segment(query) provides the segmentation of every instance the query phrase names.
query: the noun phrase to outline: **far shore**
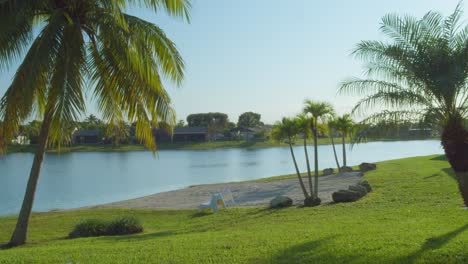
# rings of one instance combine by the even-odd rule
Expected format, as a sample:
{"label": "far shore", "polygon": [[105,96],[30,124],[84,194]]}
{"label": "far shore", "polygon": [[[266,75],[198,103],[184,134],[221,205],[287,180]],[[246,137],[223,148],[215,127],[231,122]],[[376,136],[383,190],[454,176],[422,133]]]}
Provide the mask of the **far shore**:
{"label": "far shore", "polygon": [[[220,141],[198,142],[186,142],[164,143],[157,144],[157,150],[205,150],[231,148],[255,149],[259,148],[282,147],[289,147],[286,143],[268,140],[266,141]],[[142,145],[134,144],[113,145],[93,144],[91,145],[61,146],[60,150],[53,148],[47,150],[47,153],[88,152],[120,152],[143,151],[150,151]],[[12,145],[7,148],[7,153],[34,153],[36,149],[36,145]],[[430,137],[432,138],[385,138],[368,140],[367,142],[390,141],[401,141],[424,140],[433,140],[438,138]],[[319,138],[318,145],[330,145],[332,141],[328,138]],[[341,145],[341,138],[334,138],[335,145]],[[295,145],[300,145],[303,143],[298,140]],[[308,145],[312,146],[312,141],[309,140]],[[345,143],[350,143],[349,140]]]}

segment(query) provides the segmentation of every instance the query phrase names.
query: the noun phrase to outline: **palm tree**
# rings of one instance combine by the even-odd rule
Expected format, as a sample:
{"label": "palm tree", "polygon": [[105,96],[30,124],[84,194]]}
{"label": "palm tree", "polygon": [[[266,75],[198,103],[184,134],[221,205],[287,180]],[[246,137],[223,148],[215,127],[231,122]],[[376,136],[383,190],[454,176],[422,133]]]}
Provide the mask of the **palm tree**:
{"label": "palm tree", "polygon": [[334,154],[334,156],[337,167],[338,170],[341,171],[341,169],[338,158],[335,145],[334,138],[334,131],[336,131],[336,118],[335,120],[334,117],[332,119],[328,120],[327,126],[328,130],[328,134],[331,141]]}
{"label": "palm tree", "polygon": [[368,79],[354,79],[344,82],[340,88],[341,92],[365,95],[366,97],[357,103],[353,112],[358,113],[376,106],[386,110],[368,116],[363,122],[373,124],[383,120],[388,121],[399,122],[403,120],[415,122],[423,120],[442,127],[441,142],[448,160],[457,176],[459,189],[464,200],[465,206],[468,206],[468,132],[462,121],[468,117],[468,24],[459,22],[463,13],[460,3],[451,15],[445,18],[437,12],[430,11],[420,19],[410,16],[401,17],[393,14],[384,16],[382,20],[380,29],[389,38],[391,42],[371,41],[362,41],[354,51],[354,55],[363,60],[367,63]]}
{"label": "palm tree", "polygon": [[311,119],[306,116],[307,115],[301,114],[296,117],[295,120],[298,130],[298,132],[303,134],[303,145],[305,154],[307,169],[309,185],[309,190],[311,195],[314,196],[314,192],[311,173],[309,158],[307,147],[307,139],[310,138],[311,134]]}
{"label": "palm tree", "polygon": [[306,199],[310,197],[303,182],[297,163],[294,152],[292,146],[296,137],[299,132],[299,129],[294,119],[288,118],[283,118],[281,122],[277,122],[274,126],[272,130],[271,135],[274,140],[281,141],[286,140],[289,145],[290,151],[292,157],[296,172],[300,185],[300,186],[305,198]]}
{"label": "palm tree", "polygon": [[130,125],[126,122],[123,120],[119,120],[118,122],[114,123],[109,123],[106,130],[106,136],[111,139],[112,139],[114,145],[118,145],[123,142],[128,142],[128,141],[130,137]]}
{"label": "palm tree", "polygon": [[43,119],[38,145],[17,224],[10,241],[11,247],[24,244],[27,237],[28,225],[46,144],[60,144],[64,127],[76,121],[85,111],[84,85],[86,80],[103,118],[112,122],[125,119],[136,122],[136,136],[142,140],[149,149],[157,150],[152,134],[152,120],[164,120],[171,124],[175,122],[171,101],[162,83],[162,77],[180,85],[184,75],[184,64],[175,46],[158,26],[124,12],[129,5],[136,5],[158,11],[165,11],[170,15],[187,19],[190,6],[189,0],[116,1],[102,0],[59,0],[55,1],[43,0],[5,0],[0,2],[0,71],[8,68],[16,58],[23,58],[9,87],[0,102],[0,118],[4,121],[0,129],[3,140],[8,142],[18,128],[20,123],[34,112],[39,114]]}
{"label": "palm tree", "polygon": [[314,167],[315,171],[314,178],[314,198],[318,198],[318,144],[319,122],[325,121],[329,117],[333,115],[334,111],[332,105],[326,102],[310,101],[312,100],[305,100],[305,105],[303,110],[304,114],[309,115],[312,120],[310,123],[314,141]]}
{"label": "palm tree", "polygon": [[352,131],[354,126],[354,122],[351,118],[350,114],[346,114],[344,115],[336,118],[334,123],[335,125],[336,130],[341,134],[342,140],[343,163],[343,167],[347,167],[346,147],[346,138],[350,135]]}
{"label": "palm tree", "polygon": [[91,114],[84,120],[85,125],[87,129],[95,129],[101,126],[102,126],[102,121],[98,118],[95,115]]}

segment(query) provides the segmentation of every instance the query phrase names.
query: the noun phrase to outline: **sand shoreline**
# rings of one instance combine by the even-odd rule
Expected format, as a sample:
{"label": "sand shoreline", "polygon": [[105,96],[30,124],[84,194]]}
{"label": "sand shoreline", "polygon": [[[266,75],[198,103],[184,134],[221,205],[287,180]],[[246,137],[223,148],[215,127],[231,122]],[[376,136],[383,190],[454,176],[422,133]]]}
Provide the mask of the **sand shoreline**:
{"label": "sand shoreline", "polygon": [[[110,203],[87,207],[85,208],[135,208],[158,209],[192,209],[197,208],[200,203],[207,202],[210,198],[212,194],[219,192],[226,188],[230,189],[236,201],[236,207],[267,206],[270,200],[279,195],[285,195],[293,199],[294,204],[302,204],[304,198],[299,186],[297,178],[293,178],[266,182],[243,182],[207,184],[191,186],[181,189],[159,193],[132,199]],[[332,202],[331,194],[340,189],[347,189],[349,185],[357,184],[362,177],[362,172],[350,172],[319,177],[319,195],[323,203]],[[308,187],[308,180],[305,176],[304,182]]]}

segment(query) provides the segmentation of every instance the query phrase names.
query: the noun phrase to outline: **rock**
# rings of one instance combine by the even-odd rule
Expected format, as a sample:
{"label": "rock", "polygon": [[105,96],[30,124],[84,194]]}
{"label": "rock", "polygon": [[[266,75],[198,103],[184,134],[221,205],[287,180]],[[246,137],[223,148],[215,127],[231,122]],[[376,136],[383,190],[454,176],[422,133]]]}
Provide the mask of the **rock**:
{"label": "rock", "polygon": [[337,203],[344,202],[352,202],[357,201],[360,197],[359,193],[354,191],[346,190],[340,190],[338,191],[333,193],[332,196],[333,201]]}
{"label": "rock", "polygon": [[304,206],[309,207],[317,206],[321,204],[321,199],[317,197],[318,198],[309,197],[304,200]]}
{"label": "rock", "polygon": [[325,176],[330,175],[334,173],[334,169],[332,168],[327,168],[323,170],[323,174],[321,174]]}
{"label": "rock", "polygon": [[358,192],[360,196],[360,197],[364,197],[368,193],[366,188],[365,187],[358,184],[356,185],[350,185],[348,188],[348,190]]}
{"label": "rock", "polygon": [[343,166],[342,168],[341,166],[341,172],[351,172],[354,170],[352,168],[347,166]]}
{"label": "rock", "polygon": [[281,196],[281,195],[276,197],[270,201],[270,208],[282,208],[292,206],[293,202],[294,201],[290,198],[286,196]]}
{"label": "rock", "polygon": [[364,187],[365,189],[366,187],[367,192],[372,192],[372,188],[370,184],[369,185],[368,181],[365,180],[361,181],[357,184]]}
{"label": "rock", "polygon": [[376,170],[377,167],[376,164],[368,163],[361,163],[359,166],[360,171],[365,172],[373,170]]}

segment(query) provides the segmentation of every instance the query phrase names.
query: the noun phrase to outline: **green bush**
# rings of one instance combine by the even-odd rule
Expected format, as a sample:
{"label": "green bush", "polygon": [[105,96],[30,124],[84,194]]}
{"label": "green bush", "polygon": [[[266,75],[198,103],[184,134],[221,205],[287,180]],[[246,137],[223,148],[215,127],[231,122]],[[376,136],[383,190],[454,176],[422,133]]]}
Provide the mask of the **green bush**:
{"label": "green bush", "polygon": [[140,222],[137,218],[133,217],[120,217],[116,219],[112,221],[111,221],[107,229],[108,235],[123,235],[130,234],[139,233],[143,231],[143,228]]}
{"label": "green bush", "polygon": [[99,236],[106,235],[108,226],[108,223],[104,221],[100,220],[92,219],[86,219],[88,220],[83,220],[75,226],[74,230],[69,234],[69,238],[88,237]]}
{"label": "green bush", "polygon": [[115,219],[111,221],[107,221],[92,219],[83,220],[75,226],[74,230],[69,233],[69,238],[90,237],[109,235],[122,235],[138,233],[142,232],[143,228],[139,220],[134,217],[130,216],[123,216]]}

